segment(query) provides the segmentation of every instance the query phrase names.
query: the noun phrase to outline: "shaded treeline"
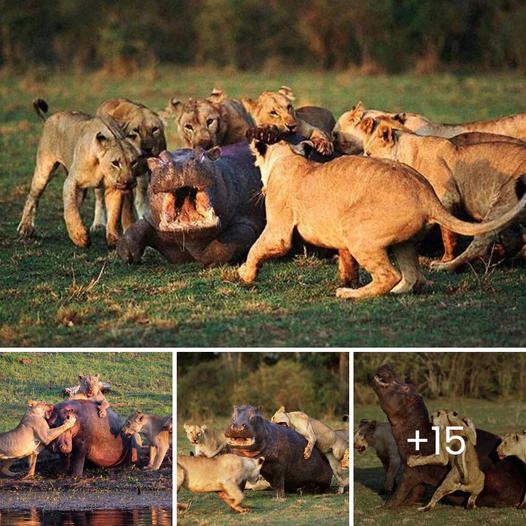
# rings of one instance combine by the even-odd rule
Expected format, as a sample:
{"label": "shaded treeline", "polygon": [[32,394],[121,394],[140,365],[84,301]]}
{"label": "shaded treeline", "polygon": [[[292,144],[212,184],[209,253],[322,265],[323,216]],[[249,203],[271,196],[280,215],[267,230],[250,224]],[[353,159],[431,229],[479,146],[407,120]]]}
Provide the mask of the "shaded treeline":
{"label": "shaded treeline", "polygon": [[526,3],[522,0],[286,0],[163,0],[115,2],[72,0],[0,0],[0,66],[9,71],[24,71],[38,64],[64,69],[102,69],[109,73],[124,73],[162,63],[226,66],[242,69],[264,69],[292,65],[330,69],[357,66],[365,72],[414,70],[422,73],[431,72],[443,67],[451,68],[516,69],[526,72],[526,42],[523,31],[526,26]]}
{"label": "shaded treeline", "polygon": [[179,418],[188,418],[226,416],[231,415],[233,405],[250,404],[260,408],[264,416],[269,417],[283,404],[288,410],[303,410],[313,417],[330,417],[348,413],[349,375],[349,352],[311,352],[241,352],[181,353],[177,355],[177,410]]}
{"label": "shaded treeline", "polygon": [[523,400],[526,395],[526,352],[520,352],[401,352],[371,353],[364,352],[354,354],[354,385],[355,401],[359,403],[377,403],[377,398],[370,386],[370,382],[378,367],[386,362],[392,364],[398,376],[403,380],[413,383],[419,392],[426,398],[449,397],[465,397],[491,399],[508,398]]}

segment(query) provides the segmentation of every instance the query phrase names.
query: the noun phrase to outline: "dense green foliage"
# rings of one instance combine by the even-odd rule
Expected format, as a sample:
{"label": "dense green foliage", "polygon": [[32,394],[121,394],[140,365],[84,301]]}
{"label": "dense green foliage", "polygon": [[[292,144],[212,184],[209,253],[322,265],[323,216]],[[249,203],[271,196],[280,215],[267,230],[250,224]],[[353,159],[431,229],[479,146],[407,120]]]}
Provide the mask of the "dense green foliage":
{"label": "dense green foliage", "polygon": [[526,5],[520,0],[363,0],[177,0],[169,2],[153,0],[146,4],[140,1],[112,2],[72,0],[50,1],[21,0],[17,2],[1,0],[0,45],[0,66],[13,70],[31,69],[37,64],[45,64],[68,69],[102,68],[109,73],[128,73],[144,66],[152,68],[161,63],[227,66],[242,69],[271,69],[296,64],[327,69],[360,66],[364,72],[414,70],[420,72],[431,72],[442,66],[471,69],[475,66],[495,69],[516,68],[526,72],[526,58],[523,30],[526,24]]}
{"label": "dense green foliage", "polygon": [[102,381],[109,382],[112,386],[112,391],[106,395],[110,405],[121,417],[125,418],[136,409],[161,415],[169,415],[172,411],[172,353],[101,352],[103,353],[56,352],[10,353],[0,353],[0,432],[15,428],[26,410],[27,399],[40,400],[50,403],[57,403],[63,400],[63,388],[78,384],[78,374],[99,374]]}
{"label": "dense green foliage", "polygon": [[[107,250],[101,233],[94,233],[90,249],[77,249],[68,239],[63,219],[62,193],[63,173],[58,173],[48,186],[40,202],[36,220],[37,238],[25,241],[17,239],[16,229],[30,184],[41,127],[31,107],[32,97],[41,96],[50,103],[50,112],[73,109],[93,112],[104,99],[120,96],[145,103],[154,109],[165,108],[170,97],[205,95],[216,85],[224,88],[232,97],[255,96],[265,89],[275,89],[285,82],[296,91],[298,105],[313,103],[330,108],[337,117],[361,98],[368,107],[423,112],[434,120],[456,122],[495,117],[525,110],[526,83],[518,76],[383,76],[375,78],[297,70],[277,75],[249,73],[230,74],[216,70],[161,68],[161,76],[155,80],[146,75],[120,79],[88,75],[37,75],[7,78],[0,85],[0,298],[0,344],[9,346],[30,345],[86,346],[472,346],[524,346],[523,324],[526,300],[524,261],[520,259],[493,269],[469,268],[462,274],[425,274],[435,282],[432,289],[422,294],[383,297],[355,303],[336,299],[334,295],[338,282],[335,262],[299,255],[265,263],[255,284],[247,287],[238,283],[235,266],[204,270],[196,264],[169,265],[156,253],[148,250],[141,265],[126,266]],[[91,225],[93,204],[91,194],[81,210],[86,224]],[[169,148],[175,148],[174,127],[168,127]]]}
{"label": "dense green foliage", "polygon": [[441,352],[381,353],[364,353],[354,354],[354,379],[355,399],[360,403],[373,403],[377,398],[370,386],[370,382],[378,366],[387,363],[392,364],[400,378],[406,379],[415,385],[424,396],[431,398],[445,396],[454,398],[463,397],[494,399],[498,397],[509,399],[522,400],[526,389],[526,353],[479,353],[465,352],[445,353]]}
{"label": "dense green foliage", "polygon": [[263,414],[270,416],[283,404],[289,410],[303,410],[313,417],[332,416],[336,413],[348,413],[348,356],[340,365],[340,353],[223,353],[212,359],[202,357],[199,362],[185,367],[185,363],[192,362],[190,353],[178,353],[178,412],[181,417],[200,417],[213,418],[217,415],[227,416],[231,414],[233,405],[249,404],[260,408]]}

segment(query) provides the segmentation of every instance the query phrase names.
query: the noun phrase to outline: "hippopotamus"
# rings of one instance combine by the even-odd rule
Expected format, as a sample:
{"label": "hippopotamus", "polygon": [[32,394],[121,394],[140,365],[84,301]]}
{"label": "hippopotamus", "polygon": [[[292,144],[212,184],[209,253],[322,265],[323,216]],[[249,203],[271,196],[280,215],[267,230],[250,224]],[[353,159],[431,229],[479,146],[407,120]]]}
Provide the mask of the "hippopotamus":
{"label": "hippopotamus", "polygon": [[272,423],[262,417],[257,409],[249,405],[234,407],[233,419],[225,432],[228,445],[232,453],[247,457],[253,457],[264,456],[265,460],[261,469],[261,474],[270,484],[275,491],[276,497],[284,497],[285,491],[290,492],[299,488],[318,489],[329,489],[332,477],[332,471],[326,458],[315,447],[310,458],[306,461],[303,455],[307,440],[291,428]]}
{"label": "hippopotamus", "polygon": [[64,457],[67,468],[71,467],[72,476],[81,476],[83,472],[85,459],[100,467],[110,467],[136,461],[138,456],[135,438],[125,436],[120,430],[124,422],[111,408],[106,409],[106,417],[99,417],[97,402],[91,400],[73,399],[56,404],[48,421],[50,427],[57,427],[64,423],[68,416],[72,415],[76,417],[76,423],[72,428],[61,435],[50,445],[52,451],[61,453]]}
{"label": "hippopotamus", "polygon": [[117,245],[117,253],[124,262],[139,263],[146,246],[151,246],[160,252],[169,262],[178,263],[197,261],[206,266],[239,261],[246,253],[265,227],[265,211],[260,172],[256,166],[247,141],[222,147],[214,147],[206,151],[200,147],[179,149],[171,153],[165,150],[156,158],[147,159],[152,176],[149,190],[150,212],[130,227]]}
{"label": "hippopotamus", "polygon": [[[435,446],[435,436],[424,401],[413,385],[405,383],[397,377],[391,365],[387,364],[380,367],[372,380],[372,386],[379,398],[381,407],[388,417],[402,461],[402,475],[398,486],[390,499],[385,506],[389,508],[411,504],[420,500],[427,484],[437,488],[448,471],[449,467],[428,465],[410,468],[407,464],[408,457],[413,454],[426,455],[434,454]],[[526,488],[526,468],[516,457],[509,457],[503,460],[499,460],[496,449],[500,442],[499,436],[477,428],[477,437],[476,450],[481,470],[485,473],[484,489],[477,499],[477,506],[501,507],[519,505]],[[406,441],[414,437],[417,429],[421,437],[429,441],[420,443],[420,450],[415,454],[415,443]],[[461,504],[467,495],[458,492],[448,497],[451,502]]]}

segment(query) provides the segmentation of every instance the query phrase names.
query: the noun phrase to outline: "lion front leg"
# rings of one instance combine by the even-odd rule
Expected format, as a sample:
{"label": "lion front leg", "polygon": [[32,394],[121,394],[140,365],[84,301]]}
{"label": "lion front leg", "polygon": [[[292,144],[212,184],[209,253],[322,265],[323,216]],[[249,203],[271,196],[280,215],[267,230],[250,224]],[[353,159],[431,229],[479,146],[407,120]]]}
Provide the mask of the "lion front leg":
{"label": "lion front leg", "polygon": [[69,236],[75,245],[84,248],[88,247],[90,243],[89,234],[81,219],[80,212],[78,206],[78,198],[81,191],[74,178],[74,173],[73,169],[66,179],[63,188],[64,212],[64,218]]}
{"label": "lion front leg", "polygon": [[115,248],[116,245],[119,238],[119,231],[120,221],[124,198],[124,192],[120,190],[112,188],[105,188],[105,201],[107,212],[106,241],[108,248]]}
{"label": "lion front leg", "polygon": [[292,237],[293,229],[273,229],[268,223],[261,235],[250,249],[246,261],[238,270],[239,277],[246,283],[253,282],[256,278],[259,267],[266,259],[285,255],[290,249],[292,244]]}

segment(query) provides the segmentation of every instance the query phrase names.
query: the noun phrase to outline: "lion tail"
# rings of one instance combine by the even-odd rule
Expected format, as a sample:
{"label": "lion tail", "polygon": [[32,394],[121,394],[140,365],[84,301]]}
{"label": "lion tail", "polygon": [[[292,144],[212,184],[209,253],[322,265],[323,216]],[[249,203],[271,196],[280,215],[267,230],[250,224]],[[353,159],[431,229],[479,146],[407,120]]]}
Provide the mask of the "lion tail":
{"label": "lion tail", "polygon": [[[503,228],[514,222],[517,218],[526,208],[526,193],[524,193],[518,202],[509,210],[494,220],[478,223],[470,223],[459,219],[450,214],[442,205],[438,200],[434,204],[431,208],[430,223],[437,223],[452,231],[462,235],[473,236],[485,234],[489,232],[501,230]],[[526,184],[526,174],[519,179],[521,186]],[[515,190],[519,193],[519,188]]]}
{"label": "lion tail", "polygon": [[46,101],[40,98],[35,98],[32,103],[36,113],[40,120],[43,122],[46,120],[47,114],[49,107]]}

